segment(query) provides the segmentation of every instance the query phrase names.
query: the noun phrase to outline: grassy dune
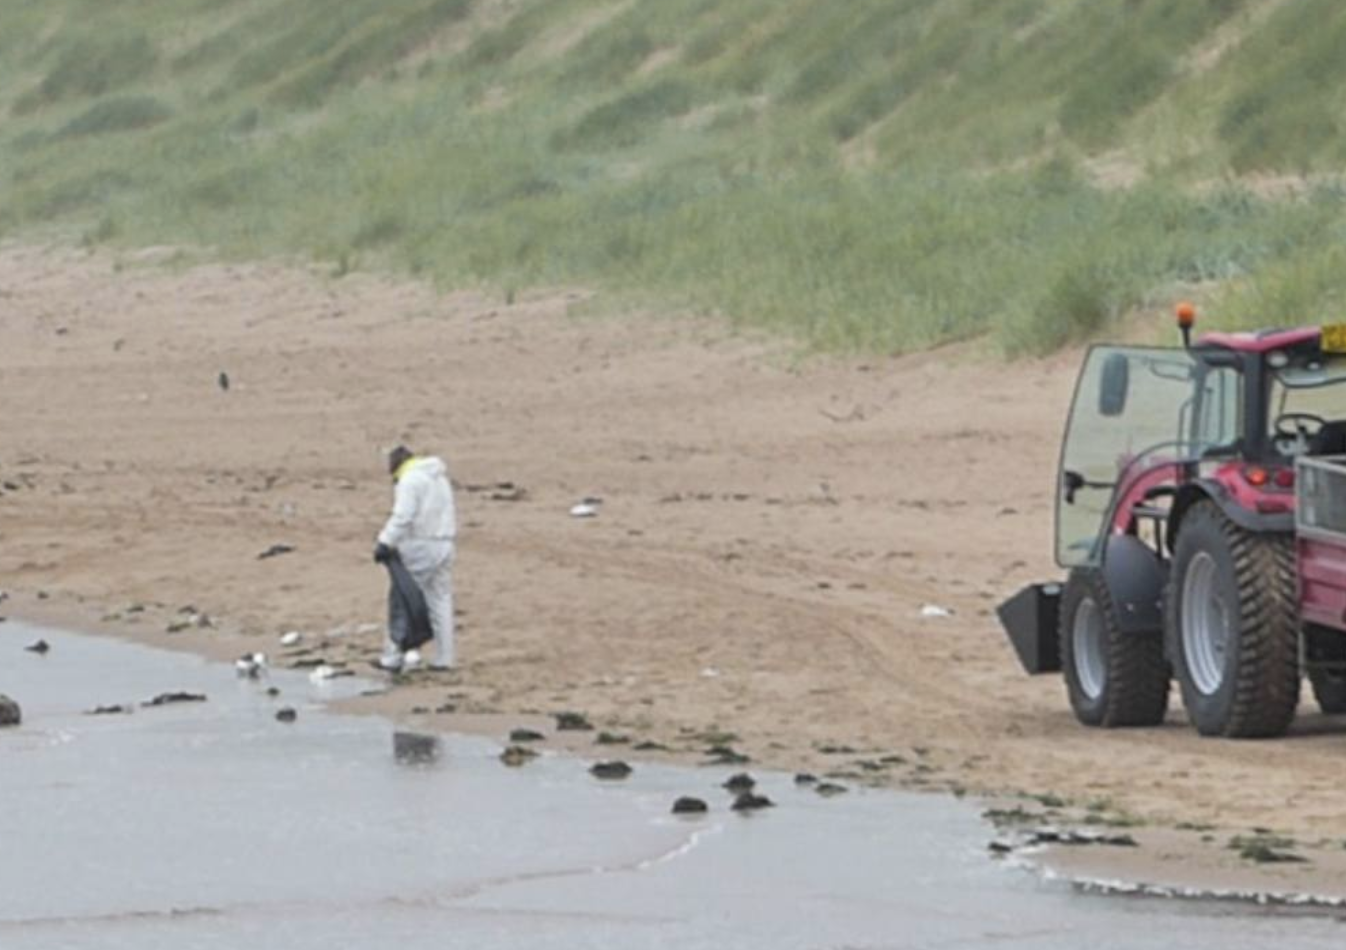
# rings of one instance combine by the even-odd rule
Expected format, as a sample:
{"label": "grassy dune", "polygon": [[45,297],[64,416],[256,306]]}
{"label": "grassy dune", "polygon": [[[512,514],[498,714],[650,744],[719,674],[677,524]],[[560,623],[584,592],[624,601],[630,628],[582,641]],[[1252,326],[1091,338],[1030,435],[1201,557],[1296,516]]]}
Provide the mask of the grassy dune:
{"label": "grassy dune", "polygon": [[419,274],[448,286],[577,282],[788,333],[823,349],[890,351],[985,335],[1009,353],[1040,352],[1107,329],[1122,314],[1190,293],[1212,300],[1217,319],[1246,325],[1341,318],[1346,192],[1335,177],[1345,160],[1346,6],[1329,0],[342,0],[44,0],[0,9],[0,235],[56,234],[98,244],[191,243],[229,256],[302,255],[330,262],[335,274],[371,267]]}

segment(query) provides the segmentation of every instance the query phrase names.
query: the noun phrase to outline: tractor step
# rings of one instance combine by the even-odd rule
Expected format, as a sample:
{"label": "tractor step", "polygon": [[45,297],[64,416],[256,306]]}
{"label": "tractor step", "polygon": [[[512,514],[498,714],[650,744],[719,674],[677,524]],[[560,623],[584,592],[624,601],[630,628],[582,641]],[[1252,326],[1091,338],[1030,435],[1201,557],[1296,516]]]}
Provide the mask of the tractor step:
{"label": "tractor step", "polygon": [[1028,674],[1037,674],[1059,672],[1062,668],[1059,650],[1058,617],[1062,585],[1053,582],[1028,585],[997,608],[997,613],[1023,667]]}

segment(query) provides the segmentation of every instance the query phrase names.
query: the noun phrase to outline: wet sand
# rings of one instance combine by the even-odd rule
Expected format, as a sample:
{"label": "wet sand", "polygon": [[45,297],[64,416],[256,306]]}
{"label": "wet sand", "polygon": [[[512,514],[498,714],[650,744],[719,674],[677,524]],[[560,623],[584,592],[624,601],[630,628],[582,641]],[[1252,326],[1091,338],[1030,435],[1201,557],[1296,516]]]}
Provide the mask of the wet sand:
{"label": "wet sand", "polygon": [[[24,727],[0,732],[0,841],[0,944],[8,950],[108,948],[316,948],[336,945],[421,947],[632,946],[773,948],[984,945],[1008,942],[1038,950],[1076,948],[1084,937],[1104,948],[1263,947],[1328,948],[1339,944],[1337,921],[1202,903],[1092,898],[987,857],[983,843],[989,830],[972,804],[941,796],[867,790],[828,800],[779,773],[755,773],[776,807],[750,816],[732,814],[722,784],[732,769],[643,765],[624,782],[598,782],[587,773],[588,761],[549,752],[520,769],[499,764],[500,742],[427,733],[410,736],[382,717],[349,717],[325,711],[329,697],[368,685],[351,679],[314,687],[302,674],[275,672],[258,682],[239,679],[230,667],[182,655],[50,630],[13,630],[0,638],[5,673],[30,715]],[[136,702],[171,689],[205,694],[204,702],[144,709]],[[704,817],[670,816],[670,801],[683,794],[702,795],[711,809]],[[52,643],[49,655],[14,657],[15,641],[36,635]],[[87,716],[88,707],[116,701],[136,706],[130,715]],[[280,703],[300,709],[291,725],[273,718]]]}
{"label": "wet sand", "polygon": [[[785,343],[733,336],[716,323],[632,313],[595,317],[592,294],[566,289],[523,293],[512,303],[474,291],[443,295],[417,284],[274,265],[167,264],[171,251],[109,256],[9,246],[0,256],[0,586],[11,593],[0,614],[51,620],[224,658],[257,648],[281,658],[279,635],[297,629],[313,653],[284,660],[363,664],[377,653],[385,583],[368,554],[391,497],[379,451],[400,439],[446,456],[460,489],[461,673],[417,677],[358,708],[457,731],[551,722],[556,711],[583,711],[598,729],[664,745],[676,761],[697,762],[722,738],[760,764],[834,774],[847,784],[1063,798],[1070,814],[1153,828],[1194,825],[1171,850],[1223,854],[1229,839],[1261,826],[1294,836],[1328,884],[1344,880],[1330,860],[1346,837],[1346,799],[1340,794],[1346,723],[1305,708],[1291,738],[1258,744],[1199,740],[1176,705],[1162,729],[1100,733],[1075,724],[1058,679],[1023,677],[991,614],[995,603],[1026,581],[1050,577],[1051,472],[1078,354],[1004,366],[968,347],[892,359],[798,359]],[[604,499],[597,519],[570,519],[569,506],[587,495]],[[211,625],[166,632],[203,613]],[[925,604],[949,608],[949,617],[922,617]],[[566,737],[576,747],[592,746],[593,734]],[[1238,868],[1275,878],[1286,869]],[[296,550],[260,560],[277,543]]]}

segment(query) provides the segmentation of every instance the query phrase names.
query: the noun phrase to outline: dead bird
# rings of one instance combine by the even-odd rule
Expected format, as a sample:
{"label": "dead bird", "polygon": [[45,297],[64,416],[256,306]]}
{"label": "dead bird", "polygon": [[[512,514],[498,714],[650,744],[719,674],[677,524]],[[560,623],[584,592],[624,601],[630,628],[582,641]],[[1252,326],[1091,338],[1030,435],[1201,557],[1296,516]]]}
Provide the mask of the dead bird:
{"label": "dead bird", "polygon": [[235,668],[240,677],[252,679],[258,679],[265,674],[267,666],[267,659],[264,653],[256,652],[255,653],[245,654],[235,661]]}

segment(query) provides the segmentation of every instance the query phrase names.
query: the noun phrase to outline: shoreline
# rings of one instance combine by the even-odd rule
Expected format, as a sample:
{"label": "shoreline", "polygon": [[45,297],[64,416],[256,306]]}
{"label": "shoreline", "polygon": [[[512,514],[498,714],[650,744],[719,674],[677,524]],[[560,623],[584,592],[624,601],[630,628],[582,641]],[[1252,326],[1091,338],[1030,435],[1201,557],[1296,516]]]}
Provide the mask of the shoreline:
{"label": "shoreline", "polygon": [[[0,247],[1,402],[24,410],[6,415],[0,462],[0,573],[14,614],[227,660],[261,649],[281,664],[280,634],[295,629],[327,660],[359,665],[377,655],[386,587],[368,554],[391,497],[379,449],[399,441],[446,457],[459,490],[460,540],[455,582],[464,670],[448,678],[420,674],[390,694],[363,698],[356,709],[493,736],[566,710],[586,714],[598,730],[659,742],[692,763],[722,744],[762,765],[825,775],[843,784],[960,793],[1136,834],[1191,827],[1152,849],[1208,854],[1212,872],[1243,871],[1226,842],[1262,827],[1297,840],[1335,887],[1346,875],[1329,860],[1346,838],[1339,760],[1346,720],[1320,715],[1305,702],[1290,737],[1262,743],[1219,742],[1196,737],[1174,699],[1165,726],[1142,730],[1086,730],[1070,715],[1059,677],[1024,677],[992,613],[995,604],[1027,582],[1056,576],[1048,546],[1056,449],[1078,353],[1005,366],[963,347],[887,358],[799,360],[784,342],[740,337],[707,320],[579,315],[582,290],[537,290],[508,301],[361,274],[335,279],[275,264],[201,264],[179,272],[111,254]],[[598,518],[570,519],[572,503],[589,495],[604,499]],[[1255,873],[1274,884],[1292,871],[1259,865]],[[165,632],[204,612],[214,625]],[[590,733],[564,739],[593,749]],[[262,560],[279,543],[292,551]]]}
{"label": "shoreline", "polygon": [[[1118,898],[1137,897],[1312,913],[1336,913],[1346,906],[1346,843],[1319,843],[1293,852],[1307,858],[1304,864],[1250,864],[1236,859],[1210,828],[1188,829],[1169,826],[1117,826],[1094,810],[1054,806],[1051,797],[982,791],[971,793],[919,785],[894,785],[871,779],[853,787],[971,799],[987,828],[987,862],[999,861],[1046,881],[1063,883],[1079,893]],[[634,750],[639,736],[617,745],[595,742],[595,731],[556,730],[552,716],[543,712],[439,712],[425,705],[438,693],[453,692],[458,677],[430,672],[398,681],[372,668],[355,674],[387,683],[381,693],[323,700],[323,705],[337,713],[378,717],[418,731],[490,739],[508,748],[511,728],[533,729],[546,737],[534,747],[582,760],[619,759],[630,762],[694,768],[712,765],[692,749]],[[53,604],[50,598],[32,601],[22,614],[9,614],[18,623],[94,636],[109,636],[128,643],[189,654],[224,664],[258,646],[256,638],[215,628],[170,634],[146,630],[144,626],[90,619],[95,611],[88,605]],[[759,768],[786,774],[809,771],[798,763],[768,757],[741,765],[743,772]],[[1098,843],[1040,844],[1031,840],[1041,834],[1099,838]],[[1134,839],[1135,846],[1109,844],[1110,839]]]}

